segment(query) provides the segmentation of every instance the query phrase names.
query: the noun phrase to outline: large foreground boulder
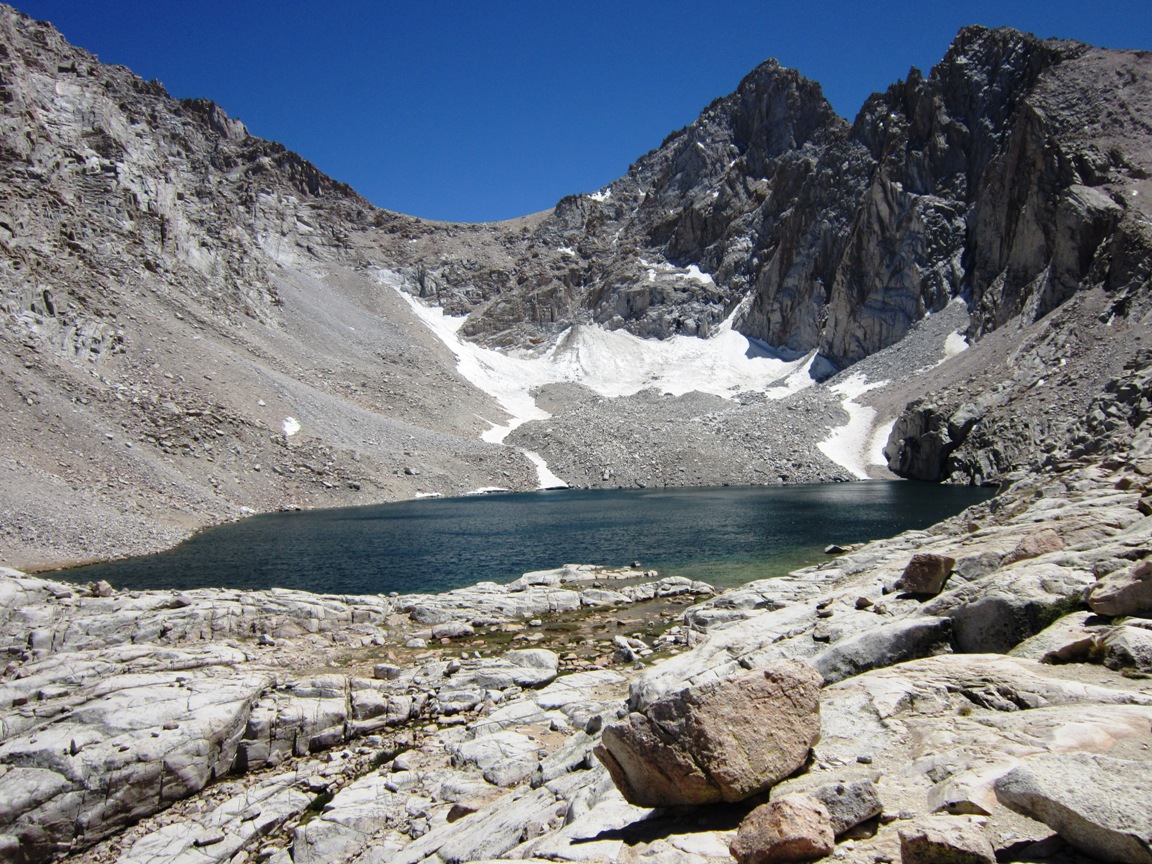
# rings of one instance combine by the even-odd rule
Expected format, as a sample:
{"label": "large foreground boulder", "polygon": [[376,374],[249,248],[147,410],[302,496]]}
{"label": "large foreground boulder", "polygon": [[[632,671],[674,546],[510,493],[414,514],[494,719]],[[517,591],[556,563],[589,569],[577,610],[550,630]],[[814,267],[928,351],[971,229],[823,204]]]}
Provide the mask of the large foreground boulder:
{"label": "large foreground boulder", "polygon": [[618,788],[630,803],[647,807],[689,805],[739,801],[768,789],[803,766],[820,733],[819,702],[821,677],[811,666],[793,661],[779,661],[768,667],[735,678],[691,687],[654,702],[641,713],[633,712],[623,723],[606,727],[596,755],[606,766]]}

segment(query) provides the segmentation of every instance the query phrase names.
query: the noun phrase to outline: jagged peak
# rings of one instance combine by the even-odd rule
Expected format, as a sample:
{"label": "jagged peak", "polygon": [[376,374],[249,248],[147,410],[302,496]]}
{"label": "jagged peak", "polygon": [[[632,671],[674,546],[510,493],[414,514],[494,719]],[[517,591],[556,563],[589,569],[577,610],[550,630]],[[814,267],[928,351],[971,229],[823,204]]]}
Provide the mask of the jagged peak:
{"label": "jagged peak", "polygon": [[204,98],[191,98],[178,100],[182,107],[204,119],[212,129],[225,138],[236,141],[241,141],[250,136],[245,125],[240,120],[230,117],[215,101]]}
{"label": "jagged peak", "polygon": [[991,73],[1014,56],[1022,53],[1027,56],[1036,58],[1041,66],[1047,66],[1084,52],[1090,47],[1081,42],[1051,38],[1043,39],[1033,34],[1010,27],[991,28],[980,25],[970,25],[960,29],[939,63],[932,68],[931,76],[938,76],[951,67],[973,63],[988,68]]}
{"label": "jagged peak", "polygon": [[777,58],[768,58],[743,77],[735,91],[737,94],[745,89],[758,87],[765,83],[773,83],[782,82],[801,90],[816,94],[823,100],[823,93],[820,83],[809,78],[798,70],[780,63]]}

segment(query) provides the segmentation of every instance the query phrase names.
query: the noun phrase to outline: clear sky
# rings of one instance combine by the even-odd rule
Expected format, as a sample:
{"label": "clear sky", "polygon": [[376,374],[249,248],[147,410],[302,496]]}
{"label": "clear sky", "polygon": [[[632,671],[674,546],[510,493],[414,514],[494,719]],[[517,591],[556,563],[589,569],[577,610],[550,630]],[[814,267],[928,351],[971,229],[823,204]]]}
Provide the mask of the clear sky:
{"label": "clear sky", "polygon": [[712,0],[582,0],[64,0],[16,0],[17,9],[55,24],[69,41],[164,85],[176,97],[211,97],[254,134],[281,142],[383,208],[435,219],[489,222],[550,208],[565,194],[594,191],[624,173],[631,162],[693,119],[715,97],[727,94],[762,60],[773,57],[820,83],[837,112],[852,118],[868,94],[904,77],[912,65],[926,71],[940,59],[957,30],[965,24],[1001,25],[1108,47],[1152,50],[1152,0],[1001,0],[997,2],[862,0]]}

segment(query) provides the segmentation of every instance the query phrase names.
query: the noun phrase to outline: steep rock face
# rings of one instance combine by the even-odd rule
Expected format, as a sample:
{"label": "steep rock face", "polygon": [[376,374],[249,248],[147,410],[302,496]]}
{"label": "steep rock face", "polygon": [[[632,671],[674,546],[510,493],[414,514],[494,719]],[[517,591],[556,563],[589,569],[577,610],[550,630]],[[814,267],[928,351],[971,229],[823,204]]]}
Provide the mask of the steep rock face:
{"label": "steep rock face", "polygon": [[1147,365],[1134,354],[1152,312],[1148,290],[1152,243],[1146,199],[1152,168],[1146,117],[1152,106],[1152,55],[1065,45],[1016,107],[1010,133],[989,162],[969,214],[969,240],[965,257],[972,300],[969,338],[983,338],[1003,328],[1015,334],[1003,342],[1005,359],[956,386],[947,386],[907,410],[896,423],[887,450],[891,469],[907,477],[958,482],[994,482],[1013,470],[1038,464],[1049,454],[1104,446],[1116,427],[1107,428],[1109,417],[1122,423],[1128,413],[1100,391],[1129,367]]}
{"label": "steep rock face", "polygon": [[596,322],[612,328],[625,327],[638,335],[662,338],[680,333],[707,336],[731,313],[753,284],[766,259],[759,239],[774,234],[821,150],[847,133],[847,124],[835,115],[816,84],[770,60],[748,75],[733,95],[714,101],[693,124],[669,136],[661,146],[636,162],[627,175],[594,194],[565,198],[529,238],[530,250],[521,260],[514,287],[475,309],[464,331],[491,342],[515,342],[527,331],[538,336],[556,332],[575,322]]}
{"label": "steep rock face", "polygon": [[833,113],[816,85],[770,60],[745,78],[735,93],[708,106],[698,119],[637,162],[625,177],[594,194],[566,198],[528,239],[530,249],[502,291],[476,305],[464,332],[493,343],[514,344],[545,338],[573,323],[592,321],[660,339],[678,333],[706,336],[736,308],[735,328],[778,348],[804,353],[814,349],[841,368],[900,340],[914,323],[960,294],[971,294],[975,314],[970,335],[976,339],[1021,314],[1034,321],[1064,302],[1100,268],[1098,249],[1125,261],[1140,257],[1116,185],[1144,171],[1125,146],[1142,140],[1138,113],[1148,91],[1146,58],[1136,53],[1098,51],[1077,43],[1042,41],[1014,30],[963,29],[942,61],[927,77],[912,68],[907,79],[870,98],[851,127]]}

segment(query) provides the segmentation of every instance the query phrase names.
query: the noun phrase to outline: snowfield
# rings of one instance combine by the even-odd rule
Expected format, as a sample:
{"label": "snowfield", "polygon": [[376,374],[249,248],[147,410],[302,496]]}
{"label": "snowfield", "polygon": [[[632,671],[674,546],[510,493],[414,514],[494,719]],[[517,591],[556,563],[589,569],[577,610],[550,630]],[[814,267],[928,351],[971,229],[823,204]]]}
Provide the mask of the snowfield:
{"label": "snowfield", "polygon": [[814,383],[808,372],[814,354],[787,359],[761,343],[755,342],[731,329],[735,311],[709,339],[678,335],[665,340],[643,339],[623,330],[609,331],[593,325],[576,325],[563,332],[552,347],[538,356],[525,351],[504,353],[463,340],[458,332],[465,319],[461,316],[446,316],[441,308],[428,306],[402,289],[406,279],[400,274],[382,270],[377,279],[398,291],[415,313],[457,358],[457,370],[473,385],[492,396],[512,418],[501,425],[489,419],[493,427],[481,436],[487,441],[499,444],[514,427],[530,420],[548,419],[549,414],[537,407],[531,391],[548,383],[577,382],[608,398],[630,395],[651,387],[674,396],[697,390],[730,399],[741,390],[761,390],[770,386],[772,398],[781,398]]}
{"label": "snowfield", "polygon": [[[643,339],[623,330],[608,330],[592,325],[575,325],[562,332],[551,347],[541,353],[492,350],[460,338],[459,332],[465,317],[445,315],[442,308],[427,305],[404,289],[408,280],[400,273],[384,270],[377,272],[378,282],[397,291],[416,315],[456,357],[458,373],[491,397],[505,410],[507,417],[482,417],[490,426],[480,437],[490,443],[502,443],[510,432],[525,422],[548,419],[551,415],[537,405],[532,393],[544,385],[565,382],[580,383],[605,398],[625,397],[650,388],[675,397],[697,391],[731,399],[743,391],[758,391],[777,400],[812,385],[815,353],[790,358],[736,332],[731,325],[741,309],[736,309],[709,339],[678,335],[665,340]],[[825,454],[856,475],[864,478],[860,453],[869,447],[855,439],[860,436],[871,439],[873,410],[851,403],[852,394],[846,393],[845,406],[853,420],[821,446]],[[541,489],[566,485],[537,453],[524,453],[536,465]],[[688,278],[701,281],[712,279],[695,268],[689,268]]]}
{"label": "snowfield", "polygon": [[857,404],[855,398],[869,391],[886,385],[888,381],[868,382],[866,376],[858,373],[850,376],[844,381],[831,387],[832,391],[844,397],[841,406],[850,418],[846,424],[833,430],[827,439],[817,444],[822,453],[859,479],[868,479],[870,466],[886,466],[886,461],[882,451],[892,427],[892,423],[875,428],[876,412],[874,408]]}

